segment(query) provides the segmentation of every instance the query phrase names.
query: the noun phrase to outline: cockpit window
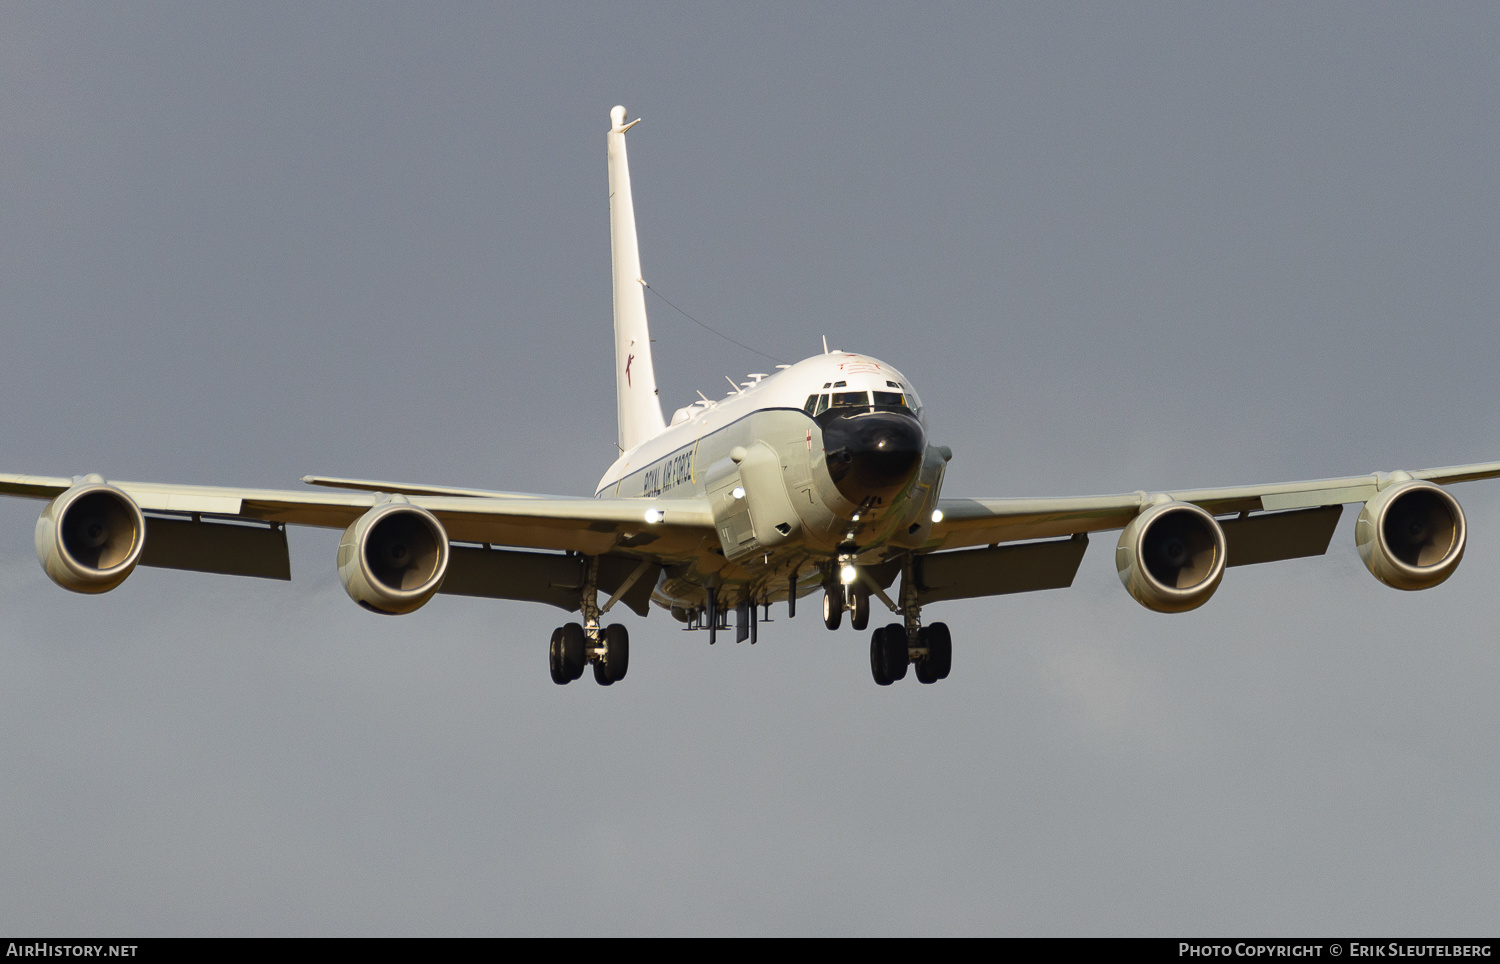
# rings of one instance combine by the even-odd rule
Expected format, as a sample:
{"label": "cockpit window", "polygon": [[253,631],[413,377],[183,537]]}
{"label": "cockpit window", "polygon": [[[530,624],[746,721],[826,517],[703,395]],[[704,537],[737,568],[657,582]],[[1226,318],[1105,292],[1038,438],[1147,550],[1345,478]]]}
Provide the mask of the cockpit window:
{"label": "cockpit window", "polygon": [[832,397],[832,408],[849,407],[864,407],[870,405],[868,393],[862,392],[850,392],[834,393]]}
{"label": "cockpit window", "polygon": [[817,393],[809,395],[804,406],[804,411],[810,415],[814,414],[818,398]]}
{"label": "cockpit window", "polygon": [[876,391],[872,393],[875,406],[882,406],[907,407],[902,392],[892,392]]}
{"label": "cockpit window", "polygon": [[829,394],[823,394],[818,397],[816,411],[813,413],[818,416],[828,409],[829,405]]}

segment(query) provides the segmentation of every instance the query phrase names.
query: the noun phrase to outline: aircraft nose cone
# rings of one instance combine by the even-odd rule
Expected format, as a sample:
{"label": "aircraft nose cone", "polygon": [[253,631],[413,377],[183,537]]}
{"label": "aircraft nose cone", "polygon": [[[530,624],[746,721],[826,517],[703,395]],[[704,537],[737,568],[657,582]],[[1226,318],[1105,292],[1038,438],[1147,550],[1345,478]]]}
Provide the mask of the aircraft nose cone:
{"label": "aircraft nose cone", "polygon": [[920,464],[926,445],[925,432],[914,416],[892,412],[860,412],[831,418],[822,426],[826,463],[831,477],[841,493],[852,502],[861,503],[871,497],[889,498],[901,490],[911,479]]}

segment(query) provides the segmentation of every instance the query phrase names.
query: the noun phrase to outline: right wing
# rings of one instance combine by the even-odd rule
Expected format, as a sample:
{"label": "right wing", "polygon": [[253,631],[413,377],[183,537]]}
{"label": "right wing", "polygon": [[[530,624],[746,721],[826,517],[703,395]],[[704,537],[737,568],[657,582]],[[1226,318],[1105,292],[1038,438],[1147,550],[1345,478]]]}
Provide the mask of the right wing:
{"label": "right wing", "polygon": [[[135,502],[147,520],[140,565],[279,579],[291,578],[285,524],[342,529],[394,496],[433,514],[445,531],[451,544],[448,569],[440,592],[546,602],[571,610],[578,609],[582,583],[581,556],[599,557],[598,586],[643,613],[661,567],[711,550],[718,542],[707,500],[684,499],[626,500],[497,493],[319,478],[318,484],[343,486],[354,491],[294,491],[127,482],[108,482]],[[51,500],[81,482],[104,482],[97,476],[76,479],[0,474],[0,494]],[[549,552],[521,552],[496,549],[494,545]]]}
{"label": "right wing", "polygon": [[[437,516],[453,541],[578,552],[593,555],[619,550],[642,550],[649,545],[653,556],[691,555],[705,536],[714,536],[712,517],[705,499],[619,500],[498,493],[482,495],[408,495],[407,500]],[[366,491],[337,492],[272,490],[116,481],[108,483],[129,495],[145,512],[344,529],[383,499],[381,493],[438,489],[430,486],[398,486]],[[75,484],[75,479],[0,474],[0,493],[51,500]],[[648,508],[661,514],[655,523],[646,521]]]}

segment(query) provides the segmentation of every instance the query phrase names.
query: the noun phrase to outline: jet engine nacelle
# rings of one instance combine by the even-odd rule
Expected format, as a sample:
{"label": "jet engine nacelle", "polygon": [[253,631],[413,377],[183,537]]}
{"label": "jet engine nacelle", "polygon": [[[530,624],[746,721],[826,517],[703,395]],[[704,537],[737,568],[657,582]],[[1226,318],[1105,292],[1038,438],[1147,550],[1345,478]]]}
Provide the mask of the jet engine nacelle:
{"label": "jet engine nacelle", "polygon": [[1157,612],[1185,612],[1203,605],[1213,594],[1221,582],[1226,562],[1227,546],[1223,530],[1209,513],[1198,506],[1181,502],[1164,502],[1143,510],[1123,531],[1117,545],[1116,563],[1119,576],[1127,591],[1143,606]]}
{"label": "jet engine nacelle", "polygon": [[449,542],[445,530],[432,514],[397,497],[368,511],[345,530],[338,551],[337,560],[339,576],[350,598],[365,608],[381,614],[405,614],[420,608],[436,593],[444,578],[449,558]]}
{"label": "jet engine nacelle", "polygon": [[60,494],[43,509],[35,528],[35,545],[42,567],[50,579],[62,588],[81,593],[101,593],[114,589],[128,577],[138,562],[144,545],[145,519],[137,504],[121,490],[107,484],[99,476],[91,476]]}
{"label": "jet engine nacelle", "polygon": [[1401,590],[1419,590],[1432,587],[1446,580],[1456,569],[1463,556],[1466,542],[1466,522],[1464,514],[1455,498],[1431,482],[1411,480],[1390,485],[1365,504],[1357,520],[1355,530],[1356,545],[1362,560],[1371,573],[1384,584]]}

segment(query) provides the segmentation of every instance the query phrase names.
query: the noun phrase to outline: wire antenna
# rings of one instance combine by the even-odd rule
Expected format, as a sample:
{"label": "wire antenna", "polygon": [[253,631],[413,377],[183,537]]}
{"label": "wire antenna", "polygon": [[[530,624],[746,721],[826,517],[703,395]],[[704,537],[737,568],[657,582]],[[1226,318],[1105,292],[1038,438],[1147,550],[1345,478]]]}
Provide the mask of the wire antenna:
{"label": "wire antenna", "polygon": [[643,279],[640,279],[642,286],[680,314],[705,330],[735,345],[774,362],[788,364],[783,359],[769,355],[739,341],[703,323],[683,310],[659,292]]}

